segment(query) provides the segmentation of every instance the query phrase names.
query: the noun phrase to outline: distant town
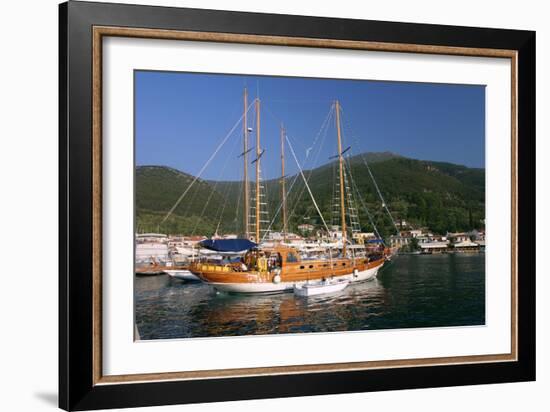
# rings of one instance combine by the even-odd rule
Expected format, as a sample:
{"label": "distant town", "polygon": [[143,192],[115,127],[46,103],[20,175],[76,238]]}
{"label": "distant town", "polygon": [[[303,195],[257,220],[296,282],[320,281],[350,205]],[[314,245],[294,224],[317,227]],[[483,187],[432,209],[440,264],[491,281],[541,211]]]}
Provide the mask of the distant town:
{"label": "distant town", "polygon": [[[473,253],[485,251],[485,230],[473,230],[469,232],[457,232],[442,234],[433,233],[427,228],[412,228],[406,221],[402,220],[399,225],[401,229],[398,234],[390,236],[387,240],[387,246],[392,249],[393,254],[432,254],[455,253]],[[196,254],[199,242],[206,240],[207,236],[194,236],[170,235],[155,233],[136,234],[136,261],[142,261],[153,257],[160,261],[183,261]],[[300,234],[292,233],[270,232],[266,239],[265,244],[283,242],[290,246],[303,250],[312,249],[318,246],[333,242],[342,242],[342,233],[337,225],[328,233],[318,230],[311,224],[302,224],[297,227]],[[378,246],[376,233],[370,232],[354,232],[352,236],[355,244],[364,246],[368,248],[371,243],[373,248]],[[238,234],[226,234],[222,236],[216,236],[212,238],[227,239],[238,239]]]}
{"label": "distant town", "polygon": [[413,229],[401,230],[398,235],[390,236],[389,241],[390,247],[396,250],[401,254],[405,254],[409,253],[414,254],[434,254],[460,252],[485,252],[485,231],[481,230],[473,230],[469,232],[450,232],[443,235],[431,233],[427,228]]}

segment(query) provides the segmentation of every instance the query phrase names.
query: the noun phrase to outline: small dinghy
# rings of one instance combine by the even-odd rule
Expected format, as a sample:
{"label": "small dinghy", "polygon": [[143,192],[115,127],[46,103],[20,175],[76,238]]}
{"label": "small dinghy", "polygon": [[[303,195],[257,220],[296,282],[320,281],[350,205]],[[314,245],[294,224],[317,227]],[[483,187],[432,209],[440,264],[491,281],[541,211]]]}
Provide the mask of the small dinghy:
{"label": "small dinghy", "polygon": [[166,273],[173,278],[189,281],[198,281],[201,279],[200,278],[189,271],[190,270],[184,269],[171,269],[163,271]]}
{"label": "small dinghy", "polygon": [[294,293],[295,295],[304,297],[333,293],[340,291],[346,288],[349,283],[349,279],[342,279],[338,280],[326,280],[318,282],[312,283],[307,283],[300,285],[294,285]]}

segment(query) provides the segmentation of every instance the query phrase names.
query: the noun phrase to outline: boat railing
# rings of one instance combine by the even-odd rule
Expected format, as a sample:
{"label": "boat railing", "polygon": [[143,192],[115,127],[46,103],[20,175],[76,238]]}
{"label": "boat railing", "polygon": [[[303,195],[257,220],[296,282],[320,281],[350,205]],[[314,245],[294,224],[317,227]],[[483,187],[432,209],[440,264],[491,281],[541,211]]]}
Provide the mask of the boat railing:
{"label": "boat railing", "polygon": [[247,271],[247,268],[243,268],[240,263],[228,263],[224,264],[208,263],[196,263],[195,266],[199,271],[216,272],[242,272]]}

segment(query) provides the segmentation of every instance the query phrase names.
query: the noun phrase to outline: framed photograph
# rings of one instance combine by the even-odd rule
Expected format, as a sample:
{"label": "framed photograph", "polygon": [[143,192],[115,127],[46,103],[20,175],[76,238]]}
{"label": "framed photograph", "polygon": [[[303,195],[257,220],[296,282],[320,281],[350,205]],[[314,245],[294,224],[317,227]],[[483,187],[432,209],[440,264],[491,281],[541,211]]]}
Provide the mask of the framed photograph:
{"label": "framed photograph", "polygon": [[60,408],[80,410],[524,381],[535,380],[535,111],[535,32],[523,31],[69,1],[60,5],[60,311]]}

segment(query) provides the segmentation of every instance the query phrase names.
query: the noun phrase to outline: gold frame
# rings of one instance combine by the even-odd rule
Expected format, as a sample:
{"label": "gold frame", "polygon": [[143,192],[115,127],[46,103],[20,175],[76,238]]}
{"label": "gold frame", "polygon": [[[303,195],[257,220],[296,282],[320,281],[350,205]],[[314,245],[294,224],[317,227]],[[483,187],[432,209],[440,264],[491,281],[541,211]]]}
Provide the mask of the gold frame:
{"label": "gold frame", "polygon": [[[93,91],[93,121],[92,164],[93,186],[93,366],[93,384],[97,385],[157,381],[205,379],[252,376],[345,371],[389,368],[499,362],[518,361],[517,313],[518,294],[517,273],[517,196],[518,173],[517,162],[517,51],[511,50],[457,47],[324,39],[204,32],[98,26],[93,26],[93,67],[92,71]],[[511,353],[505,354],[462,356],[341,363],[229,369],[121,375],[102,375],[102,368],[102,231],[102,40],[104,36],[231,43],[299,47],[307,47],[429,54],[507,58],[511,59],[511,131],[512,153],[511,157],[512,205],[511,304]]]}

